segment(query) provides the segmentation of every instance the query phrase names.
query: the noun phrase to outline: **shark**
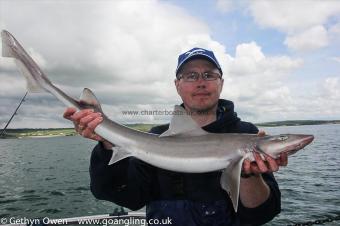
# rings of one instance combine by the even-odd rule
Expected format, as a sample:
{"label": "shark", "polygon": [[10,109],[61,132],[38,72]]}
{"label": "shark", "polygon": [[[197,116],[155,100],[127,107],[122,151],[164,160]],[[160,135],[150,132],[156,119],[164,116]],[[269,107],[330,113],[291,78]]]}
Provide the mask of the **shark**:
{"label": "shark", "polygon": [[73,107],[79,110],[92,108],[95,112],[102,112],[103,120],[95,129],[95,133],[114,144],[112,157],[108,164],[113,164],[127,157],[135,157],[153,166],[172,171],[190,173],[200,173],[216,171],[221,171],[220,185],[226,191],[232,201],[236,213],[238,207],[240,184],[240,177],[243,160],[248,159],[254,161],[253,153],[255,152],[277,158],[283,153],[292,155],[313,141],[314,136],[305,134],[284,134],[259,136],[255,134],[209,133],[200,128],[183,107],[176,105],[167,131],[160,135],[133,130],[110,119],[103,112],[99,101],[90,89],[84,88],[79,100],[74,99],[55,86],[21,45],[7,30],[1,31],[2,42],[2,56],[13,58],[26,80],[28,92],[49,92],[68,107]]}

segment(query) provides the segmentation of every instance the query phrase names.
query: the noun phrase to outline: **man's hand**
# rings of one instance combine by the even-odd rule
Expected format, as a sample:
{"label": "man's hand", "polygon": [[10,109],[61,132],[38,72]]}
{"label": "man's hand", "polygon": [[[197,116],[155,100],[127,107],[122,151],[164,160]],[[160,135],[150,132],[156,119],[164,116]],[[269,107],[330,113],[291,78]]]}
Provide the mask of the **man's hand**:
{"label": "man's hand", "polygon": [[94,130],[98,124],[102,122],[103,118],[101,117],[101,113],[97,112],[98,113],[94,113],[93,109],[87,109],[78,111],[74,108],[67,108],[65,112],[64,113],[63,117],[73,122],[74,124],[75,130],[83,137],[98,141],[102,141],[104,139],[96,134],[95,134]]}
{"label": "man's hand", "polygon": [[[256,152],[254,152],[254,156],[255,160],[254,162],[250,162],[250,160],[246,159],[243,164],[242,170],[242,174],[245,175],[258,175],[262,173],[274,172],[278,171],[280,166],[286,166],[288,163],[288,157],[286,153],[282,153],[279,158],[275,159],[267,155],[264,155],[264,160],[262,159],[260,154]],[[266,132],[262,131],[259,131],[258,136],[264,136]]]}
{"label": "man's hand", "polygon": [[95,113],[93,109],[87,109],[78,111],[74,108],[67,108],[64,113],[63,117],[73,122],[74,124],[75,130],[82,136],[93,140],[100,141],[104,143],[105,148],[110,149],[112,148],[112,144],[107,141],[100,136],[95,133],[94,130],[103,120],[103,118],[100,112],[96,112]]}

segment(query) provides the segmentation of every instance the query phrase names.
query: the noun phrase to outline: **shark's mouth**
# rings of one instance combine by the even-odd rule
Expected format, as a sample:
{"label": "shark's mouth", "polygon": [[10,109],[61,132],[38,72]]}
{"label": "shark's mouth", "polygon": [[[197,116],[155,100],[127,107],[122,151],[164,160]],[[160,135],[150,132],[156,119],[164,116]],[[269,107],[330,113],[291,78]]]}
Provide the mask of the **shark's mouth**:
{"label": "shark's mouth", "polygon": [[301,149],[302,149],[309,144],[314,140],[314,136],[313,135],[309,135],[301,139],[298,143],[288,146],[284,149],[282,153],[288,153],[286,154],[291,155],[295,153]]}

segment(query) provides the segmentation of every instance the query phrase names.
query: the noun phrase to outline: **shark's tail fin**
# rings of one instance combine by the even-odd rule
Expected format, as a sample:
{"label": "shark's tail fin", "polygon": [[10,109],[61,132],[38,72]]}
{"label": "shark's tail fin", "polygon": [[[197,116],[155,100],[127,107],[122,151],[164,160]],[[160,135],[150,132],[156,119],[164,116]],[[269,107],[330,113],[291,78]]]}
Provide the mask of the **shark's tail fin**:
{"label": "shark's tail fin", "polygon": [[30,74],[30,72],[25,66],[22,62],[16,59],[15,62],[21,72],[24,76],[26,80],[26,87],[29,92],[38,93],[42,92],[46,92],[46,90],[34,79],[33,78]]}
{"label": "shark's tail fin", "polygon": [[17,65],[22,73],[26,79],[27,85],[27,90],[31,92],[49,92],[48,87],[52,85],[50,81],[45,77],[42,71],[32,58],[31,58],[20,44],[8,31],[2,30],[1,34],[2,42],[2,56],[7,57],[14,58]]}
{"label": "shark's tail fin", "polygon": [[5,57],[14,57],[15,59],[15,55],[13,49],[9,46],[11,46],[11,43],[14,43],[14,40],[12,40],[13,36],[11,36],[9,32],[5,30],[2,30],[1,34],[2,40],[2,56]]}

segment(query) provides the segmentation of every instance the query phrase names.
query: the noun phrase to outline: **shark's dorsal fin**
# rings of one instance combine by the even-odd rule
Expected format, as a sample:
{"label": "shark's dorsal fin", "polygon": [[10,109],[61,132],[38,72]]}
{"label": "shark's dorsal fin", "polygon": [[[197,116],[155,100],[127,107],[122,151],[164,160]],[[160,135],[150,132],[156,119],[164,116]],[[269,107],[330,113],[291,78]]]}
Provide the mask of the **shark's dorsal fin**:
{"label": "shark's dorsal fin", "polygon": [[234,209],[235,212],[237,212],[238,206],[239,196],[240,184],[240,180],[241,170],[244,159],[244,157],[236,161],[231,163],[227,168],[223,170],[220,180],[221,187],[227,192],[232,202]]}
{"label": "shark's dorsal fin", "polygon": [[122,148],[118,146],[114,146],[113,148],[112,146],[113,153],[111,158],[108,164],[109,165],[113,164],[119,161],[128,157],[132,156],[132,154],[126,151]]}
{"label": "shark's dorsal fin", "polygon": [[207,132],[200,128],[197,124],[187,113],[184,108],[176,104],[173,113],[174,113],[169,126],[169,129],[162,134],[161,133],[160,137],[173,136],[178,136],[176,135],[183,136],[197,136],[209,134]]}
{"label": "shark's dorsal fin", "polygon": [[100,103],[92,91],[88,88],[84,88],[82,93],[80,97],[80,104],[82,104],[90,107],[92,106],[98,111],[102,112],[102,109]]}

